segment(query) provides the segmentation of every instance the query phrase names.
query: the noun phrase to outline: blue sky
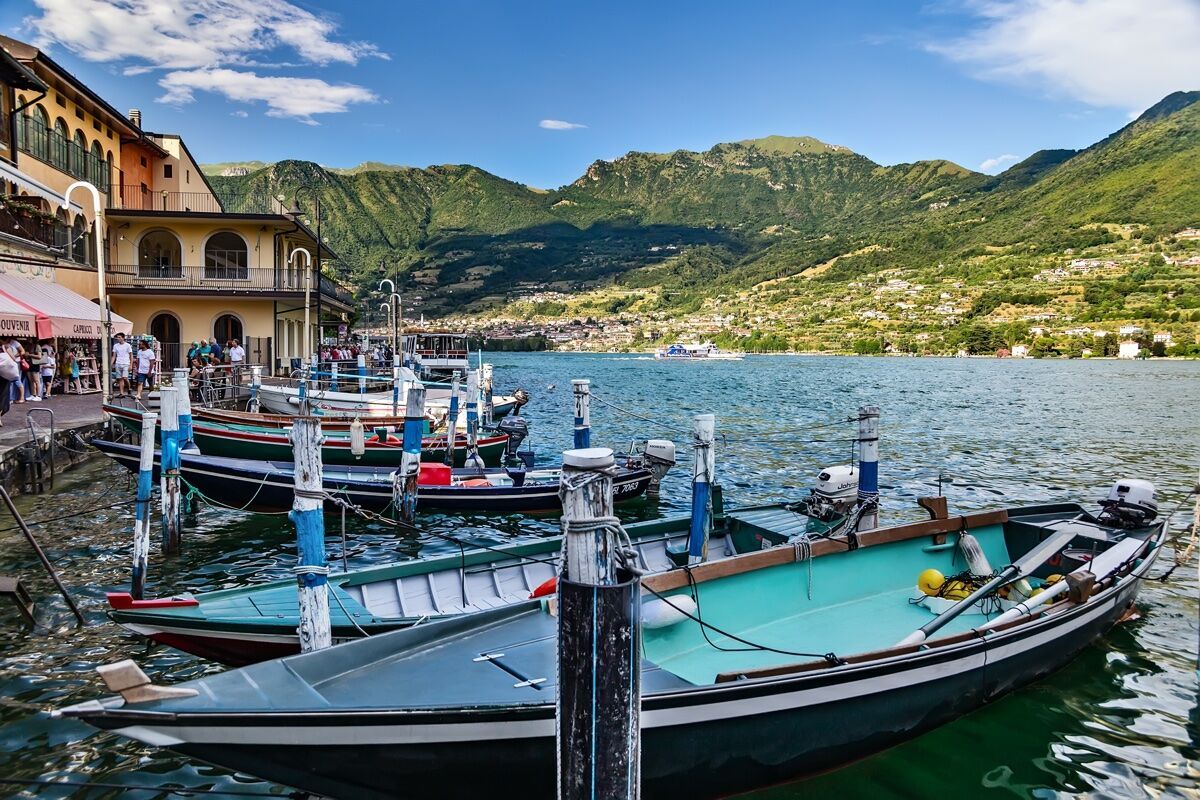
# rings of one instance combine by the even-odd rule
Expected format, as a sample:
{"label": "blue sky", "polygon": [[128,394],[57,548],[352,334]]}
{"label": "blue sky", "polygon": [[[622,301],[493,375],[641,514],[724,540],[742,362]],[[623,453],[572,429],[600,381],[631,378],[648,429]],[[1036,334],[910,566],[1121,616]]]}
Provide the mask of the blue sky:
{"label": "blue sky", "polygon": [[606,2],[352,2],[321,0],[6,0],[0,4],[0,32],[41,45],[118,108],[140,107],[147,129],[181,133],[200,161],[304,159],[345,167],[367,160],[414,165],[469,163],[532,186],[554,187],[575,179],[597,158],[611,159],[631,150],[707,149],[714,143],[773,134],[808,135],[853,149],[883,164],[943,156],[973,169],[997,170],[1043,147],[1084,147],[1111,132],[1170,91],[1200,88],[1200,0],[962,0],[958,2]]}

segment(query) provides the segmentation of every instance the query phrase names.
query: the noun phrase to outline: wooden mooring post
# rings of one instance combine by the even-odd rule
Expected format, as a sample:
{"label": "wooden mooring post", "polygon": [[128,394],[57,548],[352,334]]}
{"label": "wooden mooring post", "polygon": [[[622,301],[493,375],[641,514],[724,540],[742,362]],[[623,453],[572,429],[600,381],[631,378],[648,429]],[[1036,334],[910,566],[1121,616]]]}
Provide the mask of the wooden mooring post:
{"label": "wooden mooring post", "polygon": [[417,509],[422,439],[424,431],[424,405],[426,390],[422,384],[414,383],[408,390],[406,398],[406,411],[403,435],[403,448],[400,467],[395,474],[393,491],[394,503],[399,519],[410,523],[414,521]]}
{"label": "wooden mooring post", "polygon": [[447,447],[444,462],[447,466],[453,466],[457,437],[457,432],[460,402],[460,395],[461,373],[456,370],[452,374],[451,391],[447,421]]}
{"label": "wooden mooring post", "polygon": [[248,406],[248,410],[254,413],[259,413],[260,409],[260,393],[262,382],[262,368],[259,364],[251,367],[251,377],[250,396]]}
{"label": "wooden mooring post", "polygon": [[357,356],[358,387],[360,395],[366,394],[367,375],[366,358],[365,354],[361,353]]}
{"label": "wooden mooring post", "polygon": [[173,371],[173,380],[172,385],[177,388],[178,410],[179,450],[183,452],[199,452],[193,440],[193,425],[190,402],[191,398],[189,387],[188,370],[183,368],[178,368]]}
{"label": "wooden mooring post", "polygon": [[590,381],[585,379],[572,380],[574,408],[574,449],[590,449]]}
{"label": "wooden mooring post", "polygon": [[482,408],[483,426],[490,428],[494,423],[493,393],[494,375],[493,364],[485,363],[480,368],[480,377]]}
{"label": "wooden mooring post", "polygon": [[479,404],[479,370],[469,370],[467,374],[466,411],[467,454],[463,465],[468,468],[483,469],[485,465],[478,451],[479,416],[478,412]]}
{"label": "wooden mooring post", "polygon": [[557,696],[557,737],[558,797],[563,800],[590,800],[594,798],[637,798],[640,791],[640,577],[622,566],[618,554],[622,544],[613,510],[613,452],[605,448],[572,449],[564,452],[560,492],[563,500],[564,555],[558,583]]}
{"label": "wooden mooring post", "polygon": [[859,471],[858,502],[863,508],[857,527],[858,531],[872,530],[879,526],[879,511],[878,507],[879,495],[878,470],[879,448],[879,426],[880,410],[878,406],[871,405],[860,407],[858,412],[859,430]]}
{"label": "wooden mooring post", "polygon": [[180,424],[179,405],[180,397],[187,397],[186,381],[182,386],[161,387],[160,392],[161,436],[160,481],[162,550],[165,555],[180,552],[182,524],[180,480],[181,449],[184,442],[184,435]]}
{"label": "wooden mooring post", "polygon": [[142,418],[139,468],[137,484],[135,518],[132,553],[131,588],[130,593],[133,599],[141,600],[144,596],[150,541],[151,506],[156,428],[158,424],[158,414],[154,412],[146,412]]}
{"label": "wooden mooring post", "polygon": [[401,383],[402,379],[401,366],[401,357],[398,355],[393,355],[392,380],[392,416],[398,416],[401,393]]}
{"label": "wooden mooring post", "polygon": [[331,628],[327,578],[329,571],[326,560],[325,545],[320,421],[316,416],[296,417],[290,435],[293,448],[295,499],[289,517],[296,528],[298,563],[294,569],[297,579],[299,610],[298,631],[302,653],[322,649],[331,646]]}
{"label": "wooden mooring post", "polygon": [[711,414],[699,414],[694,417],[693,433],[694,437],[692,499],[689,544],[689,564],[701,563],[706,559],[711,520],[712,499],[711,495],[715,466],[714,440],[715,434],[715,417]]}

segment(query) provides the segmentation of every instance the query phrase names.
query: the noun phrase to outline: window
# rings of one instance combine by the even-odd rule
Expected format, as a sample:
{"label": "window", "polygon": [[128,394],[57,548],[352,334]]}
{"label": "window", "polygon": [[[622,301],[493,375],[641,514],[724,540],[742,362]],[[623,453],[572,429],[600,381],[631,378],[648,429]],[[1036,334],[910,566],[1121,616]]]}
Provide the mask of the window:
{"label": "window", "polygon": [[140,159],[140,164],[143,168],[147,166],[147,161],[145,157],[146,156],[141,156]]}
{"label": "window", "polygon": [[98,119],[93,119],[93,129],[98,132],[102,131],[102,127]]}
{"label": "window", "polygon": [[205,279],[230,280],[243,280],[248,278],[248,254],[246,242],[238,234],[230,232],[219,232],[210,237],[205,245],[205,264],[204,275]]}
{"label": "window", "polygon": [[70,141],[70,136],[66,121],[59,116],[55,121],[53,134],[49,139],[49,159],[51,164],[63,171],[68,171],[68,152]]}
{"label": "window", "polygon": [[138,243],[138,277],[169,278],[182,278],[182,250],[180,242],[172,232],[164,230],[155,230],[144,235]]}
{"label": "window", "polygon": [[185,183],[190,184],[190,170],[185,170]]}
{"label": "window", "polygon": [[69,258],[77,263],[86,264],[91,264],[90,229],[83,214],[78,214],[75,218],[71,234],[71,244]]}
{"label": "window", "polygon": [[65,108],[67,105],[66,99],[63,95],[56,93],[55,96],[55,102],[60,106]]}
{"label": "window", "polygon": [[106,163],[104,159],[104,153],[99,140],[95,140],[92,144],[90,152],[89,167],[88,171],[92,174],[87,178],[102,192],[107,192],[108,186],[109,178],[105,171]]}
{"label": "window", "polygon": [[81,107],[77,106],[75,108],[75,116],[82,121],[85,117],[84,113]]}
{"label": "window", "polygon": [[242,340],[243,327],[240,319],[234,315],[230,314],[223,314],[216,319],[214,323],[213,334],[214,339],[224,344],[232,339]]}
{"label": "window", "polygon": [[84,177],[84,168],[85,156],[87,152],[87,142],[82,130],[76,130],[69,149],[69,170],[71,174],[80,177]]}
{"label": "window", "polygon": [[164,178],[169,179],[173,177],[173,168],[171,164],[164,164]]}
{"label": "window", "polygon": [[68,216],[66,211],[60,208],[56,214],[56,220],[54,226],[54,246],[62,251],[62,257],[66,258],[70,258],[70,252],[72,232]]}

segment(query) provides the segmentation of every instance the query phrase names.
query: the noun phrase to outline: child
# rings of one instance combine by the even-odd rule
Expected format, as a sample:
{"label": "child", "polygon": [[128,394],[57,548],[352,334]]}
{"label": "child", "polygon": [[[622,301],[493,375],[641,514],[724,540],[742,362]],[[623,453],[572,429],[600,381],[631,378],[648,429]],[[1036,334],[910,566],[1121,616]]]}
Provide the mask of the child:
{"label": "child", "polygon": [[69,379],[67,389],[68,394],[71,390],[74,386],[73,392],[77,394],[82,394],[80,378],[80,368],[75,349],[68,350],[67,358],[69,370]]}
{"label": "child", "polygon": [[57,357],[51,342],[43,342],[40,348],[41,352],[41,377],[43,394],[43,398],[49,398],[52,394],[52,389],[56,368]]}

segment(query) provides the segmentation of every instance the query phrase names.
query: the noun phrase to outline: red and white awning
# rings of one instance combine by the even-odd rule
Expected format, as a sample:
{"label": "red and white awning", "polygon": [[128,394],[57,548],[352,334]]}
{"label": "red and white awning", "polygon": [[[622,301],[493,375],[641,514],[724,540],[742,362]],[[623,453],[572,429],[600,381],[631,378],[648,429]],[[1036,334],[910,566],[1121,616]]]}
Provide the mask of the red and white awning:
{"label": "red and white awning", "polygon": [[[8,274],[0,274],[0,303],[11,303],[35,319],[36,338],[102,339],[101,310],[99,305],[61,285],[50,281],[19,277]],[[112,333],[132,333],[132,322],[115,313],[111,313]],[[15,328],[12,335],[21,338]],[[33,333],[26,333],[25,337],[34,338]]]}

